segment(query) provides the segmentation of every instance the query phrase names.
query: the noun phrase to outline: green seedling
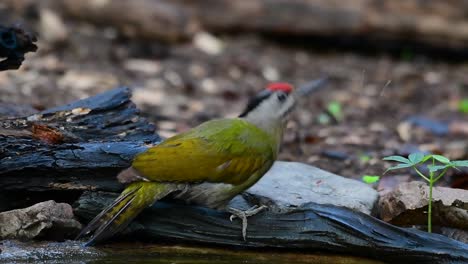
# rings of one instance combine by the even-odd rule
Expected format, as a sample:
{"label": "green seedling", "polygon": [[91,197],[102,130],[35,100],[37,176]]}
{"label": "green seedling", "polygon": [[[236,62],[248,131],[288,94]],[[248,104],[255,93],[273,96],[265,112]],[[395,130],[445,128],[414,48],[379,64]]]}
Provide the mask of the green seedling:
{"label": "green seedling", "polygon": [[328,112],[338,121],[342,120],[343,115],[342,111],[342,107],[340,103],[336,101],[333,101],[329,103],[327,107]]}
{"label": "green seedling", "polygon": [[462,113],[463,113],[467,114],[468,112],[468,98],[466,98],[462,100],[458,103],[458,110]]}
{"label": "green seedling", "polygon": [[370,161],[371,160],[371,156],[365,154],[361,154],[360,156],[359,154],[359,159],[361,162],[362,163],[366,163]]}
{"label": "green seedling", "polygon": [[318,122],[321,124],[330,124],[332,121],[337,122],[341,121],[343,118],[342,107],[340,103],[336,101],[331,101],[327,106],[326,111],[318,116]]}
{"label": "green seedling", "polygon": [[380,180],[380,176],[372,175],[366,175],[362,176],[363,183],[364,182],[368,184],[372,184],[378,182]]}
{"label": "green seedling", "polygon": [[[390,161],[394,161],[400,163],[395,166],[391,167],[386,170],[384,174],[389,171],[394,170],[405,168],[412,168],[422,178],[429,183],[428,217],[428,232],[432,232],[432,194],[434,183],[435,183],[446,174],[447,170],[451,168],[457,169],[459,167],[468,167],[468,160],[464,160],[452,161],[445,157],[440,155],[435,155],[431,154],[425,155],[421,153],[412,153],[406,158],[402,156],[389,156],[384,158],[383,160]],[[419,165],[425,165],[430,175],[425,175],[416,167]]]}

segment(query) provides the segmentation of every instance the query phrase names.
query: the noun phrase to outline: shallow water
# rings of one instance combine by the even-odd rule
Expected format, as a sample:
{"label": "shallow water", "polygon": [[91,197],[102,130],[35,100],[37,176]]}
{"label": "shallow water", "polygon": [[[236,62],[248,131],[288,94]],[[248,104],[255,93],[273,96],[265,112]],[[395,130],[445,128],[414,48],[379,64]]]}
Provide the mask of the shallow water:
{"label": "shallow water", "polygon": [[270,264],[289,263],[293,264],[320,263],[336,263],[349,264],[360,263],[367,264],[382,263],[375,261],[357,257],[339,256],[317,253],[313,254],[266,252],[240,251],[222,249],[206,248],[207,247],[198,248],[191,246],[174,246],[147,244],[131,243],[114,244],[101,247],[84,247],[82,243],[73,241],[59,243],[51,242],[31,242],[3,241],[0,245],[0,263],[62,263],[73,264],[77,263],[82,264],[108,263],[117,264],[140,263],[146,264],[161,263],[183,264],[188,263],[226,263],[243,263]]}

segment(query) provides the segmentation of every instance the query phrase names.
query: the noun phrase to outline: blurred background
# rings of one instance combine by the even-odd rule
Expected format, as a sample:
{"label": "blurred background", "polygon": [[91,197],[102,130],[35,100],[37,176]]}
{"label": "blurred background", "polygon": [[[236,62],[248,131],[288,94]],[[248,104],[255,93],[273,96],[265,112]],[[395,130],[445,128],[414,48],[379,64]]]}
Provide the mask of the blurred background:
{"label": "blurred background", "polygon": [[[298,86],[314,79],[329,76],[329,85],[300,103],[289,123],[280,159],[305,162],[344,176],[359,179],[364,175],[381,175],[387,165],[381,157],[395,154],[404,155],[419,151],[442,154],[453,159],[468,159],[468,5],[466,0],[351,0],[345,1],[325,0],[256,0],[242,1],[220,0],[132,0],[79,0],[1,0],[0,15],[3,25],[20,24],[38,35],[38,52],[28,54],[20,70],[0,73],[0,103],[4,116],[23,115],[90,96],[120,86],[128,86],[134,89],[133,100],[147,117],[157,125],[159,134],[164,137],[171,136],[210,119],[237,115],[250,97],[270,82],[285,81]],[[441,185],[468,188],[468,172],[453,170]],[[418,178],[401,170],[399,176],[379,182],[381,188],[393,187],[396,183]]]}

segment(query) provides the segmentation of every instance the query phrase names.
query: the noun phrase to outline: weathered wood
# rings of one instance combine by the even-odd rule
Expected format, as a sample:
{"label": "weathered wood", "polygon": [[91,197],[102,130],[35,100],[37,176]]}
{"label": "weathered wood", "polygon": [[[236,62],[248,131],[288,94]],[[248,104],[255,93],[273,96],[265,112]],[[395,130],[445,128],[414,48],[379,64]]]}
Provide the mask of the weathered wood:
{"label": "weathered wood", "polygon": [[121,186],[114,180],[117,172],[129,166],[134,155],[146,149],[148,144],[157,144],[161,139],[154,133],[155,127],[137,114],[138,110],[130,100],[131,94],[129,88],[120,88],[63,106],[51,109],[23,118],[0,120],[0,191],[26,191],[75,190],[94,189],[112,191],[120,190]]}
{"label": "weathered wood", "polygon": [[[154,241],[160,241],[169,240],[173,242],[203,243],[232,246],[244,248],[262,248],[297,249],[311,251],[325,251],[364,256],[391,262],[408,262],[429,263],[449,261],[453,263],[462,263],[468,261],[468,245],[437,234],[431,234],[413,229],[398,228],[365,214],[355,212],[347,208],[310,203],[303,207],[295,208],[283,213],[263,212],[250,218],[246,243],[241,236],[241,226],[239,220],[229,221],[229,214],[205,208],[171,203],[157,202],[154,206],[144,211],[126,231],[126,235]],[[86,192],[79,200],[76,205],[75,214],[88,221],[115,198],[118,194],[106,193]]]}
{"label": "weathered wood", "polygon": [[19,26],[14,26],[8,27],[0,25],[0,58],[6,58],[0,61],[0,71],[10,70],[13,69],[18,69],[21,65],[24,59],[24,54],[28,52],[33,52],[37,50],[37,46],[33,43],[37,41],[36,40],[35,36],[27,32]]}

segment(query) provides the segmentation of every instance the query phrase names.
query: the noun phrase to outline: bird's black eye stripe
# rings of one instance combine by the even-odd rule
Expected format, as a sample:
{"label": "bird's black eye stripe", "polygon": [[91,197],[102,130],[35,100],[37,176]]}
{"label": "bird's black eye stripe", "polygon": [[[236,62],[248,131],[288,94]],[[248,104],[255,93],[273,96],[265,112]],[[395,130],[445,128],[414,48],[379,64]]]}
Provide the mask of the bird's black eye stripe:
{"label": "bird's black eye stripe", "polygon": [[277,97],[280,102],[282,102],[286,100],[287,98],[287,94],[283,93],[284,92],[279,92],[278,94],[277,92]]}
{"label": "bird's black eye stripe", "polygon": [[257,96],[253,97],[248,103],[246,108],[243,112],[239,117],[244,117],[251,111],[257,107],[261,102],[265,100],[273,94],[265,89],[264,91],[260,92]]}

